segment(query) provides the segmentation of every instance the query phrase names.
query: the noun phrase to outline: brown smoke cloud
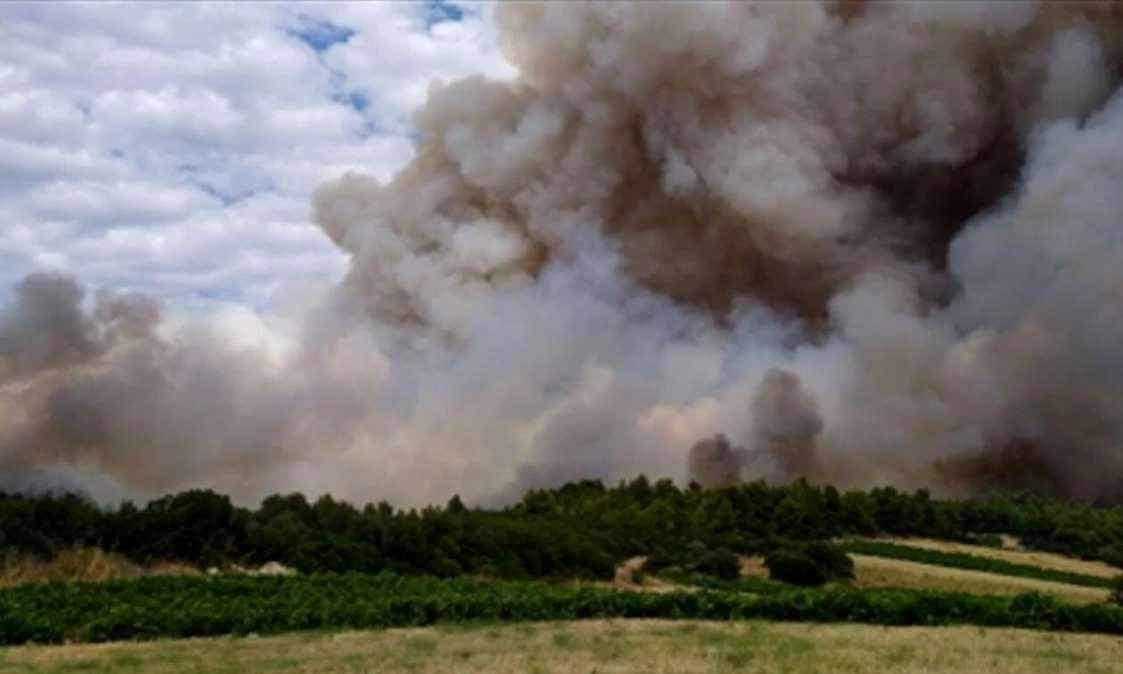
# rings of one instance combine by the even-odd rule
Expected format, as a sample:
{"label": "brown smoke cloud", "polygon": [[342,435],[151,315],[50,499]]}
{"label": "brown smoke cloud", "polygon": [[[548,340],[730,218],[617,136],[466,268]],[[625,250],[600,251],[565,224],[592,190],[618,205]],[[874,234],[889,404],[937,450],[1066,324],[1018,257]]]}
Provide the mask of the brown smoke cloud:
{"label": "brown smoke cloud", "polygon": [[1017,488],[1090,500],[1123,497],[1123,270],[1123,189],[1123,11],[1111,4],[1035,3],[502,3],[496,12],[505,52],[521,74],[513,84],[474,77],[435,87],[415,118],[420,137],[415,159],[387,183],[352,174],[320,187],[314,200],[315,221],[353,262],[344,283],[295,315],[225,316],[170,326],[150,300],[105,295],[86,311],[79,288],[60,278],[29,277],[0,324],[0,476],[17,485],[69,479],[103,494],[137,494],[208,484],[248,500],[276,490],[332,491],[348,498],[422,503],[460,493],[474,500],[503,499],[524,488],[583,478],[621,479],[641,472],[717,484],[736,479],[809,479],[853,486],[891,483],[950,495]]}

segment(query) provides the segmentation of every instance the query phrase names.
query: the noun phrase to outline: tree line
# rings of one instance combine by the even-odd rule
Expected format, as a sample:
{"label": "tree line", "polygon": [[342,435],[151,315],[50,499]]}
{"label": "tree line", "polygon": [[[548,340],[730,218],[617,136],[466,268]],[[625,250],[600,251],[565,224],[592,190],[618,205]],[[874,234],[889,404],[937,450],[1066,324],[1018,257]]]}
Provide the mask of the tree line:
{"label": "tree line", "polygon": [[669,480],[650,481],[643,476],[611,486],[590,480],[530,491],[517,503],[497,509],[469,508],[456,496],[444,505],[402,510],[384,502],[358,506],[324,495],[310,503],[302,494],[272,495],[255,508],[238,507],[226,496],[205,489],[167,495],[141,506],[131,502],[103,508],[76,494],[0,494],[0,552],[46,558],[67,547],[99,547],[142,563],[172,561],[204,567],[279,562],[307,573],[381,572],[444,577],[475,575],[503,578],[612,578],[616,562],[633,556],[671,554],[691,545],[746,554],[768,553],[782,539],[809,541],[848,536],[918,536],[960,541],[980,541],[999,533],[1017,535],[1026,547],[1123,565],[1123,509],[1020,496],[937,501],[926,491],[907,492],[888,487],[845,492],[800,481],[785,486],[753,482],[706,490],[694,484],[682,488]]}

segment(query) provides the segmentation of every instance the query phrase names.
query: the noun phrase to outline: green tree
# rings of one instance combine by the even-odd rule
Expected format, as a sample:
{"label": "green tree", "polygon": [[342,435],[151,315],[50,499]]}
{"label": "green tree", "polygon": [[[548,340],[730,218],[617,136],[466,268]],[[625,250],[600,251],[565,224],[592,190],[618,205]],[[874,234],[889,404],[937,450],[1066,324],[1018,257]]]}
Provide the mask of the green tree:
{"label": "green tree", "polygon": [[695,513],[694,520],[694,530],[706,538],[735,534],[737,530],[737,516],[730,498],[730,491],[726,489],[709,490],[703,497]]}
{"label": "green tree", "polygon": [[141,553],[149,560],[158,559],[178,560],[202,566],[221,565],[227,562],[238,543],[246,538],[245,528],[249,519],[239,517],[229,498],[209,490],[192,490],[159,499],[148,504],[142,516],[147,541]]}
{"label": "green tree", "polygon": [[801,480],[794,485],[776,508],[773,518],[774,530],[786,537],[805,539],[826,537],[827,533],[825,507],[817,491]]}

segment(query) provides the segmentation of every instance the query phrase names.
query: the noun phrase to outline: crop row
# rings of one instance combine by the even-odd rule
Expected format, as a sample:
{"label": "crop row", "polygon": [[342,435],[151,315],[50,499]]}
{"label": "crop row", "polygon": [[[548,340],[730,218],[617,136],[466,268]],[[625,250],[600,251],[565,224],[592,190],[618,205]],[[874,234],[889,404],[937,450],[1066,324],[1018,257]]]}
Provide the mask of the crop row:
{"label": "crop row", "polygon": [[726,620],[758,619],[786,621],[853,622],[892,625],[969,624],[1123,634],[1123,608],[1107,605],[1070,605],[1036,595],[1007,598],[936,592],[839,588],[786,591],[758,597],[735,592],[629,593],[600,588],[526,583],[482,583],[463,580],[347,575],[342,576],[149,578],[94,584],[52,584],[21,587],[0,591],[0,644],[123,640],[256,633],[262,634],[325,628],[379,628],[482,621],[497,622],[608,618],[652,618]]}
{"label": "crop row", "polygon": [[1056,582],[1088,587],[1107,588],[1112,587],[1112,579],[1072,572],[1044,568],[967,554],[931,550],[879,541],[855,541],[842,544],[842,549],[848,553],[911,561],[927,564]]}

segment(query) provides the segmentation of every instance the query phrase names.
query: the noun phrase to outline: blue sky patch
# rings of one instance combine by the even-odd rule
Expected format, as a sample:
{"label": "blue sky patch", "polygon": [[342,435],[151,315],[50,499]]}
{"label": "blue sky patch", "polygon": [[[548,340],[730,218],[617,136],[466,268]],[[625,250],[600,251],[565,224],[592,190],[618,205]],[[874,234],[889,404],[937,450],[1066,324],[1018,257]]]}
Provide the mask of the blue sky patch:
{"label": "blue sky patch", "polygon": [[325,20],[319,20],[304,16],[300,16],[300,27],[288,29],[288,34],[302,41],[317,53],[321,54],[337,44],[346,44],[356,32],[348,27],[337,25]]}
{"label": "blue sky patch", "polygon": [[231,289],[227,288],[211,288],[207,289],[200,289],[196,291],[197,297],[209,300],[215,300],[226,301],[233,300],[237,298],[238,293]]}
{"label": "blue sky patch", "polygon": [[430,0],[426,2],[426,27],[430,29],[437,24],[449,21],[459,21],[463,19],[464,15],[464,10],[457,5],[446,0]]}
{"label": "blue sky patch", "polygon": [[341,92],[333,95],[333,101],[351,107],[361,114],[369,109],[371,104],[369,99],[365,94],[355,91],[349,92]]}
{"label": "blue sky patch", "polygon": [[270,192],[276,189],[272,180],[266,177],[241,174],[236,176],[213,170],[204,170],[192,163],[180,163],[176,168],[185,182],[191,186],[219,200],[225,208],[259,194]]}
{"label": "blue sky patch", "polygon": [[245,195],[238,194],[224,191],[212,185],[200,183],[196,185],[197,188],[207,194],[220,200],[224,207],[232,205],[242,199],[253,195],[252,191]]}

